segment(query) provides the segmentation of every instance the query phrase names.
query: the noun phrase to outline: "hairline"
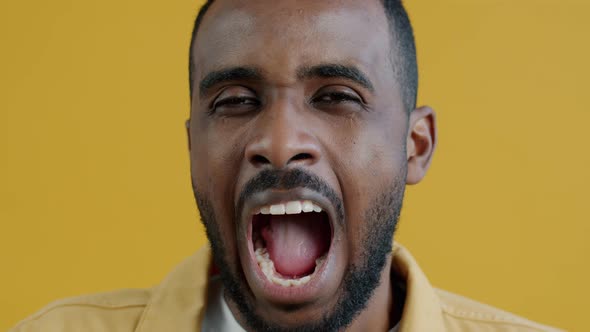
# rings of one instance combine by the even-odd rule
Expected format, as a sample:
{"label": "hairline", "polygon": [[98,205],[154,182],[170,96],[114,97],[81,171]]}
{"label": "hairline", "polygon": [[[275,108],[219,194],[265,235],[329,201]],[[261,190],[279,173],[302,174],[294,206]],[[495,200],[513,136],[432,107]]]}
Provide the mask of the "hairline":
{"label": "hairline", "polygon": [[[418,86],[418,81],[416,49],[413,32],[413,28],[402,0],[378,0],[381,4],[387,19],[389,30],[390,61],[394,77],[399,85],[404,109],[409,113],[416,107]],[[216,0],[207,0],[200,8],[193,27],[189,49],[189,91],[191,99],[196,87],[194,74],[196,67],[194,59],[195,54],[194,49],[197,36],[201,24],[209,8]],[[393,5],[398,5],[398,11],[393,11],[387,7]],[[410,28],[404,35],[401,31],[403,28]],[[401,17],[394,17],[393,14],[400,14],[401,10]],[[399,22],[405,20],[408,22]]]}

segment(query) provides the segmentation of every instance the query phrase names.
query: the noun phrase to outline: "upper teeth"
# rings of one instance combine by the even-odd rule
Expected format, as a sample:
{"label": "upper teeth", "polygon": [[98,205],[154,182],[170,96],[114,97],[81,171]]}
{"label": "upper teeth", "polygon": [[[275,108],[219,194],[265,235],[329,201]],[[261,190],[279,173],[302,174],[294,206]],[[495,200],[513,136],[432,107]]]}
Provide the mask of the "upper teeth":
{"label": "upper teeth", "polygon": [[264,206],[259,209],[255,214],[269,214],[273,215],[294,214],[298,214],[304,212],[321,212],[322,208],[316,204],[311,201],[307,200],[301,201],[291,201],[284,203]]}

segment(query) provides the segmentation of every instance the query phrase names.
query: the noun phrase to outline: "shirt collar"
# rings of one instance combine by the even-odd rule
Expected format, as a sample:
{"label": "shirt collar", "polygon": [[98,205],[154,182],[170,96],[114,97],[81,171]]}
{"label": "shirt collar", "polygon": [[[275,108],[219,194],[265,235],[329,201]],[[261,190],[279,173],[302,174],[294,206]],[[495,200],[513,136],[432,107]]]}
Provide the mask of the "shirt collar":
{"label": "shirt collar", "polygon": [[[195,332],[202,322],[207,294],[207,285],[212,260],[210,246],[205,246],[171,272],[161,284],[154,289],[151,297],[141,317],[135,332],[158,332],[162,331]],[[441,332],[445,331],[440,302],[433,288],[426,277],[409,252],[399,244],[394,243],[392,269],[406,283],[406,297],[401,320],[399,324],[399,331],[422,331]]]}
{"label": "shirt collar", "polygon": [[207,294],[207,283],[212,259],[210,247],[207,245],[179,265],[166,277],[162,283],[154,288],[152,295],[141,317],[135,332],[159,332],[164,331],[195,332],[200,324],[204,310],[205,301]]}
{"label": "shirt collar", "polygon": [[406,286],[406,297],[399,327],[399,332],[408,331],[421,331],[444,332],[445,330],[440,301],[433,288],[425,275],[407,249],[398,244],[394,244],[392,268],[405,282]]}

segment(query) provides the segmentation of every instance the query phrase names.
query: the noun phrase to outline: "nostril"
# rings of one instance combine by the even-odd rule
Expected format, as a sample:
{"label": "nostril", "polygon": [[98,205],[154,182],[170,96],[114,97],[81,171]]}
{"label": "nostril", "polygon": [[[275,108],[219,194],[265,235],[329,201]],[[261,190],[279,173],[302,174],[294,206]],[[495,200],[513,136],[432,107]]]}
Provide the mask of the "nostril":
{"label": "nostril", "polygon": [[250,162],[254,165],[259,166],[267,164],[270,164],[270,161],[266,158],[263,156],[256,154],[250,158]]}
{"label": "nostril", "polygon": [[290,159],[290,162],[299,161],[309,160],[313,159],[313,156],[311,154],[307,153],[300,153],[294,156]]}

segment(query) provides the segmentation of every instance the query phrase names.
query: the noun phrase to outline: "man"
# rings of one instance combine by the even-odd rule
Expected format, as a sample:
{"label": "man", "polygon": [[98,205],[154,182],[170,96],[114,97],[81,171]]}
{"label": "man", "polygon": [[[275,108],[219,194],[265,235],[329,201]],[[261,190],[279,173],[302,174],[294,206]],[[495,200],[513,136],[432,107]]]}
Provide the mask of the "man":
{"label": "man", "polygon": [[197,204],[211,244],[183,263],[162,284],[150,290],[122,291],[76,298],[55,303],[19,324],[13,331],[367,331],[551,331],[555,330],[446,292],[433,289],[409,253],[392,242],[406,185],[419,183],[429,167],[436,143],[435,111],[428,107],[416,108],[417,70],[412,28],[401,2],[384,0],[264,1],[217,0],[206,3],[196,20],[190,52],[191,116],[187,122],[193,186]]}

